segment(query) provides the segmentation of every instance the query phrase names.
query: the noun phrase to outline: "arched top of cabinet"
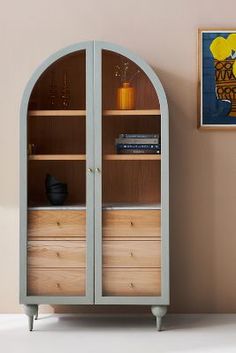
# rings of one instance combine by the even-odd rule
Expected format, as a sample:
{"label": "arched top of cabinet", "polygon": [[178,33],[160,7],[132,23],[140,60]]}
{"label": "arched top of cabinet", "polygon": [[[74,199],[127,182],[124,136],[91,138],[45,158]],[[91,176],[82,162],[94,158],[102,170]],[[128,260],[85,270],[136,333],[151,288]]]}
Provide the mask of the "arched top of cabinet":
{"label": "arched top of cabinet", "polygon": [[34,72],[27,84],[23,95],[21,107],[21,115],[26,116],[27,112],[29,99],[33,89],[35,85],[40,77],[52,64],[66,56],[75,53],[79,51],[85,51],[90,54],[90,63],[93,63],[92,56],[100,55],[103,50],[113,52],[127,58],[139,67],[146,75],[149,79],[153,86],[157,94],[160,106],[161,114],[163,120],[168,121],[168,106],[166,97],[165,92],[161,83],[157,75],[154,71],[149,64],[148,64],[140,57],[138,55],[123,47],[112,43],[101,41],[87,41],[74,44],[61,49],[51,55],[45,60],[42,63]]}

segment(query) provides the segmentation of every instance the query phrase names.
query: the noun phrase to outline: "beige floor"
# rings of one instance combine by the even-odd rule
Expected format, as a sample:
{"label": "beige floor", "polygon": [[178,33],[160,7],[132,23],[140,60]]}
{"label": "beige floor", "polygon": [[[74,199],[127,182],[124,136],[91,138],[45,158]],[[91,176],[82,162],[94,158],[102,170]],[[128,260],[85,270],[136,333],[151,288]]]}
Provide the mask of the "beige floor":
{"label": "beige floor", "polygon": [[170,352],[203,353],[218,352],[225,353],[232,352],[236,353],[236,314],[228,315],[216,315],[170,315],[165,318],[164,325],[164,331],[158,333],[155,329],[155,324],[152,317],[148,316],[144,317],[118,317],[84,316],[80,317],[75,315],[40,315],[39,320],[35,322],[34,332],[28,332],[26,317],[23,315],[0,315],[0,352],[3,353],[68,353],[73,352],[88,353],[134,353],[159,353]]}

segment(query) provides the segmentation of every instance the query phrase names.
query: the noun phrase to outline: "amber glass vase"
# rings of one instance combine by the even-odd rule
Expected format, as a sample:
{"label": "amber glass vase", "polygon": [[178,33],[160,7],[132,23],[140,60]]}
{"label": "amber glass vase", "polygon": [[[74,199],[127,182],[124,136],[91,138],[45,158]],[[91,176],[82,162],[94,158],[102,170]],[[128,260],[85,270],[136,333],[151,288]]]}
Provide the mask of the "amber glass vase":
{"label": "amber glass vase", "polygon": [[135,103],[135,88],[131,86],[129,82],[123,82],[122,86],[117,89],[117,109],[124,110],[134,109]]}

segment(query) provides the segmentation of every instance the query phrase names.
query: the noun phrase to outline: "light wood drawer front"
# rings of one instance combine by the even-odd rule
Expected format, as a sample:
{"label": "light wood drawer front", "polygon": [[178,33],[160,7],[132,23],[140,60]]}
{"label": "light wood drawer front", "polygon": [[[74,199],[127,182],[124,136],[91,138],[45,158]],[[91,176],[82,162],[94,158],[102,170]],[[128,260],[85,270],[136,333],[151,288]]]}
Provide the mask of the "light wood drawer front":
{"label": "light wood drawer front", "polygon": [[150,268],[145,269],[143,268],[132,269],[126,268],[125,269],[119,268],[103,268],[103,295],[108,296],[157,296],[161,294],[161,272],[159,268],[154,269]]}
{"label": "light wood drawer front", "polygon": [[86,243],[85,241],[50,241],[46,241],[37,240],[33,241],[28,241],[28,265],[36,267],[85,267]]}
{"label": "light wood drawer front", "polygon": [[103,240],[103,266],[110,267],[120,267],[124,266],[131,267],[160,267],[161,263],[161,254],[160,241],[156,240],[148,241],[139,240],[135,241],[115,240],[116,241],[108,240]]}
{"label": "light wood drawer front", "polygon": [[105,237],[160,237],[160,223],[161,215],[160,210],[108,210],[103,212],[103,227],[102,229],[104,238]]}
{"label": "light wood drawer front", "polygon": [[60,237],[60,236],[65,237],[85,237],[86,233],[86,211],[82,211],[78,210],[74,211],[68,210],[69,211],[61,210],[50,210],[48,211],[37,210],[33,211],[28,211],[28,237],[49,237],[53,236]]}
{"label": "light wood drawer front", "polygon": [[85,295],[85,269],[38,269],[28,268],[28,295],[60,295],[69,295],[74,296],[81,295]]}

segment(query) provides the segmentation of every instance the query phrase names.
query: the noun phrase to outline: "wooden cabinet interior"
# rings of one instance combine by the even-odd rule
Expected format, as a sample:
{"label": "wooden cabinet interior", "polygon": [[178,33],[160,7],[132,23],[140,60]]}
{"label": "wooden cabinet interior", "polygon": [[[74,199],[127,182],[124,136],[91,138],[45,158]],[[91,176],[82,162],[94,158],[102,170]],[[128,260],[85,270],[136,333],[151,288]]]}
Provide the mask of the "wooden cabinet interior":
{"label": "wooden cabinet interior", "polygon": [[135,103],[135,109],[159,109],[160,107],[158,98],[155,90],[150,80],[141,68],[137,66],[134,62],[119,54],[108,50],[102,50],[102,89],[103,99],[102,101],[104,110],[109,109],[116,109],[116,91],[120,84],[120,80],[115,75],[115,68],[117,65],[121,66],[125,62],[129,61],[129,67],[130,75],[135,72],[140,71],[136,76],[132,82],[132,86],[134,86],[136,94]]}

